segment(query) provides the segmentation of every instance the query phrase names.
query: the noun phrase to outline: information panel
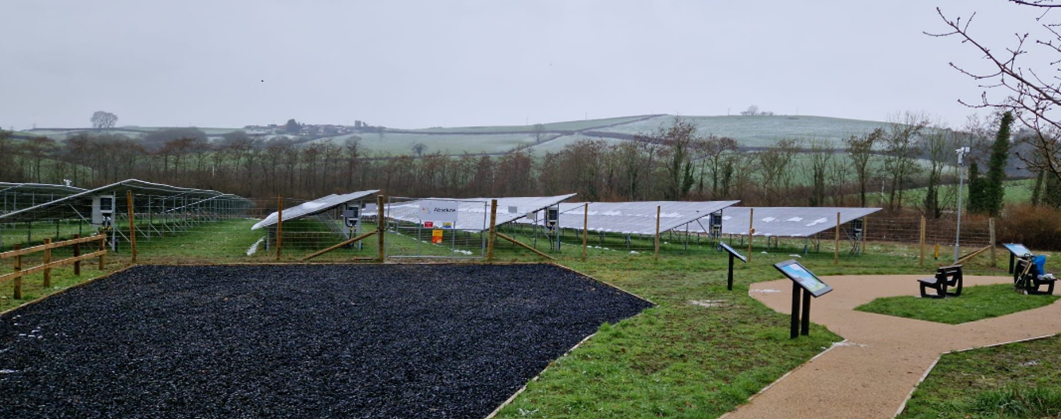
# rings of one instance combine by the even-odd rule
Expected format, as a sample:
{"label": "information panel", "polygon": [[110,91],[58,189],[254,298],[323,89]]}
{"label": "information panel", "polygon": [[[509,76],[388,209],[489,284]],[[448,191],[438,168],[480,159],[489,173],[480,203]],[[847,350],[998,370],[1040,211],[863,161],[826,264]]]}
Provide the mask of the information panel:
{"label": "information panel", "polygon": [[1003,245],[1008,251],[1015,255],[1019,257],[1033,256],[1034,254],[1022,244],[1013,243],[1003,244]]}
{"label": "information panel", "polygon": [[743,262],[747,263],[747,258],[731,247],[724,243],[720,243],[719,245],[721,249],[727,252],[731,255],[739,259]]}
{"label": "information panel", "polygon": [[788,260],[790,261],[781,262],[774,265],[776,268],[815,297],[819,297],[833,290],[832,287],[822,281],[811,272],[795,260]]}
{"label": "information panel", "polygon": [[442,200],[422,200],[420,203],[420,220],[425,226],[430,227],[427,223],[430,222],[432,226],[448,226],[452,227],[458,220],[458,201]]}

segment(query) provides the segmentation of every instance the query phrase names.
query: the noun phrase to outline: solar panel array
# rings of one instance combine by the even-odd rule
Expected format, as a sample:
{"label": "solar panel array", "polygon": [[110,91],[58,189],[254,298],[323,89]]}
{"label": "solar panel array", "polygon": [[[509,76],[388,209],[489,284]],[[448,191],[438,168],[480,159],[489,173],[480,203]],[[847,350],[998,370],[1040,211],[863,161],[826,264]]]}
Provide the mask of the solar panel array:
{"label": "solar panel array", "polygon": [[[689,226],[691,231],[701,231],[699,220],[714,212],[721,211],[736,204],[741,201],[706,201],[698,202],[676,201],[637,201],[633,202],[598,202],[588,203],[588,231],[611,233],[618,233],[626,235],[654,235],[656,231],[657,208],[659,208],[660,233]],[[561,212],[558,222],[561,228],[582,230],[586,203],[565,203],[560,205]],[[539,213],[537,221],[540,226],[544,223],[543,215]],[[533,223],[529,218],[520,222]]]}
{"label": "solar panel array", "polygon": [[[241,201],[252,207],[252,202],[238,196],[211,190],[179,187],[133,179],[129,179],[90,190],[74,190],[79,188],[69,189],[73,194],[59,198],[28,208],[21,209],[0,215],[0,223],[5,223],[60,219],[81,219],[85,213],[90,215],[93,196],[112,194],[123,195],[125,191],[131,191],[136,194],[155,196],[156,200],[142,199],[135,202],[137,212],[150,211],[145,207],[153,201],[168,201],[167,207],[175,206],[178,202],[182,205],[190,206],[218,198]],[[59,189],[72,188],[59,185]]]}
{"label": "solar panel array", "polygon": [[422,201],[433,200],[454,201],[458,202],[458,218],[454,228],[458,230],[469,231],[483,231],[489,229],[489,219],[490,203],[491,199],[497,199],[498,203],[495,225],[502,225],[519,219],[548,207],[553,206],[577,194],[562,195],[547,197],[474,198],[464,199],[434,198],[427,198],[405,202],[388,204],[386,210],[386,217],[401,221],[413,223],[420,223],[420,210]]}
{"label": "solar panel array", "polygon": [[[324,212],[351,201],[355,201],[368,196],[378,193],[380,190],[368,190],[344,194],[333,194],[300,204],[283,210],[283,221],[289,221]],[[254,230],[275,225],[278,220],[278,213],[274,212],[261,221],[252,226],[252,230]]]}
{"label": "solar panel array", "polygon": [[[840,225],[879,212],[881,208],[804,207],[754,207],[754,213],[755,219],[752,225],[755,231],[754,236],[779,237],[808,237],[823,231],[837,227],[837,213],[840,212]],[[748,235],[750,211],[749,207],[734,207],[726,210],[723,215],[722,234],[741,235]]]}

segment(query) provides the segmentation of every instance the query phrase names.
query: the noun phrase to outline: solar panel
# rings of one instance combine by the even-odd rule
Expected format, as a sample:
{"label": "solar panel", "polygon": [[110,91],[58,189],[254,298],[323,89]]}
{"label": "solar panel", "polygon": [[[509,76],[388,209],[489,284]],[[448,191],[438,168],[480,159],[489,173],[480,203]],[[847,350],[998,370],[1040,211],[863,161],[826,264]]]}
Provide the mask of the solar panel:
{"label": "solar panel", "polygon": [[[0,223],[19,222],[59,219],[78,219],[91,212],[92,197],[99,195],[119,193],[129,190],[135,193],[175,199],[180,197],[182,204],[190,205],[202,201],[214,198],[222,198],[248,201],[241,197],[210,190],[180,187],[143,181],[135,179],[129,179],[90,190],[82,190],[73,194],[28,208],[21,209],[0,215]],[[138,212],[150,200],[142,200],[136,202]]]}
{"label": "solar panel", "polygon": [[[380,190],[368,190],[344,194],[333,194],[300,204],[283,210],[283,220],[288,221],[293,220],[327,211],[348,202],[353,201],[378,193]],[[261,221],[252,226],[252,230],[268,227],[276,224],[278,220],[278,213],[274,212]]]}
{"label": "solar panel", "polygon": [[[657,208],[659,208],[660,232],[668,231],[689,225],[692,232],[701,230],[697,221],[713,213],[735,205],[741,201],[705,201],[699,202],[677,201],[635,201],[631,202],[594,202],[588,204],[588,231],[608,233],[618,233],[626,235],[655,235]],[[559,226],[566,229],[582,229],[586,203],[565,203],[560,205]],[[527,219],[520,222],[529,223],[535,221]],[[538,224],[544,223],[540,215]]]}
{"label": "solar panel", "polygon": [[555,205],[577,194],[562,195],[547,197],[474,198],[465,199],[427,198],[399,203],[394,203],[387,205],[386,216],[392,219],[414,223],[420,223],[420,213],[421,201],[432,200],[445,200],[458,202],[458,218],[454,228],[458,230],[471,231],[483,231],[489,229],[489,221],[490,201],[496,198],[498,202],[495,225],[502,225],[516,220],[543,209]]}
{"label": "solar panel", "polygon": [[[882,208],[803,207],[754,207],[755,220],[752,226],[755,231],[754,236],[779,237],[808,237],[823,231],[836,227],[837,213],[840,212],[840,223],[844,224],[877,212]],[[751,213],[749,207],[734,207],[726,210],[723,216],[722,234],[747,235],[749,226],[749,217]]]}

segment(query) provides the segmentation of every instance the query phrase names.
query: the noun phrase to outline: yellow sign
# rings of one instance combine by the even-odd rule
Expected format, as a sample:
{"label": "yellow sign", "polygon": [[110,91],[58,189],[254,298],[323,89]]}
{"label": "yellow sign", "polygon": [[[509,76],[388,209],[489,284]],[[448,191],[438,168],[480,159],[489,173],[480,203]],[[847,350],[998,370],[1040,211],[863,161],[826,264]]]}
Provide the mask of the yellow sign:
{"label": "yellow sign", "polygon": [[432,242],[433,244],[437,244],[442,243],[443,239],[443,230],[437,229],[433,230],[432,231]]}

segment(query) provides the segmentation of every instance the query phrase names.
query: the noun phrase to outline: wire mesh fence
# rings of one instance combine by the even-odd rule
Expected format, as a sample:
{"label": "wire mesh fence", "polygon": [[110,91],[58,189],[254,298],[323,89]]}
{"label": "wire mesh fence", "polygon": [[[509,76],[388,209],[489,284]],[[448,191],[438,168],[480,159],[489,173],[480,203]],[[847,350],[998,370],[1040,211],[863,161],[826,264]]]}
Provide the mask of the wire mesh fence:
{"label": "wire mesh fence", "polygon": [[[391,258],[427,258],[476,259],[485,257],[488,235],[483,233],[489,230],[490,202],[476,200],[426,199],[402,197],[389,197],[385,208],[386,228],[387,234],[391,235],[386,242],[385,256]],[[440,204],[457,210],[445,219],[436,219],[421,216],[423,211],[434,204]]]}
{"label": "wire mesh fence", "polygon": [[[109,234],[108,246],[115,258],[132,258],[131,248],[134,236],[140,263],[253,263],[270,262],[380,260],[380,238],[374,234],[380,221],[376,195],[320,209],[296,219],[280,219],[279,223],[261,226],[255,225],[282,207],[314,206],[315,201],[288,198],[248,199],[231,196],[192,200],[179,197],[134,193],[131,204],[123,194],[116,194],[113,211],[107,225],[95,225],[88,215],[0,225],[0,250],[40,244],[45,237],[55,241],[102,232]],[[854,255],[866,253],[919,258],[923,247],[926,260],[952,261],[957,220],[953,217],[926,218],[923,229],[920,215],[873,215],[860,222],[840,225],[839,240],[834,226],[808,237],[778,237],[708,234],[703,219],[659,233],[658,242],[656,235],[576,228],[558,228],[549,222],[546,211],[535,211],[511,222],[497,225],[498,238],[494,242],[495,252],[504,259],[534,251],[553,257],[654,254],[681,256],[715,250],[721,241],[742,252],[804,254],[815,252]],[[390,197],[384,202],[385,258],[393,260],[422,259],[485,259],[489,242],[490,201],[459,200],[462,209],[460,225],[427,224],[416,215],[420,198]],[[961,227],[961,256],[992,243],[991,221],[981,217],[965,217]],[[567,208],[556,216],[568,219],[563,224],[581,226],[587,218],[585,207]],[[347,242],[366,233],[370,236],[354,243]]]}

